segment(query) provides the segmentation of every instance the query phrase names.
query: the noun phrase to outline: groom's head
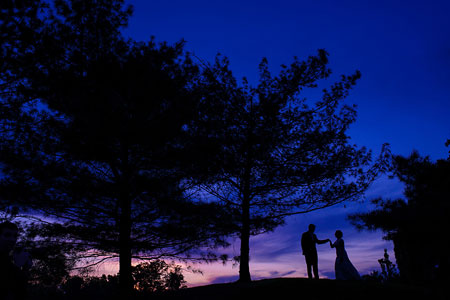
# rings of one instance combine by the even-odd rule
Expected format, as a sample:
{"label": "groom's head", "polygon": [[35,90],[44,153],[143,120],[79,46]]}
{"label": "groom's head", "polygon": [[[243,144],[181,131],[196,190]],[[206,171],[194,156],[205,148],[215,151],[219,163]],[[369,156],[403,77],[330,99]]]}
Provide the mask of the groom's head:
{"label": "groom's head", "polygon": [[310,224],[308,227],[308,231],[312,233],[315,231],[316,226],[314,224]]}

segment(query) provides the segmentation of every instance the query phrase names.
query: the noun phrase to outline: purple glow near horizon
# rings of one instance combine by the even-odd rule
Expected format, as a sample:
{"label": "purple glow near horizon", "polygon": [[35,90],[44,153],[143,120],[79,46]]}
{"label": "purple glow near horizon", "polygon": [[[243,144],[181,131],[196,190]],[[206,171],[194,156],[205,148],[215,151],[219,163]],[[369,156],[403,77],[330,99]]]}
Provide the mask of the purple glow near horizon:
{"label": "purple glow near horizon", "polygon": [[[300,237],[310,223],[317,224],[316,233],[319,239],[329,238],[334,241],[334,232],[338,229],[343,231],[347,251],[351,260],[362,276],[374,270],[380,270],[378,259],[382,258],[386,247],[391,258],[395,262],[392,242],[382,240],[382,232],[359,232],[345,219],[348,214],[366,210],[369,205],[368,200],[381,196],[388,198],[397,198],[402,196],[403,187],[398,181],[380,177],[366,193],[365,198],[358,202],[349,203],[302,215],[293,216],[288,219],[285,226],[279,227],[273,232],[260,235],[251,238],[250,243],[251,254],[250,269],[253,280],[283,277],[307,277],[305,261],[300,249]],[[217,283],[224,283],[236,281],[239,273],[238,267],[233,267],[231,262],[223,266],[221,262],[216,263],[191,265],[196,269],[200,269],[204,274],[192,273],[185,269],[183,273],[189,287]],[[327,278],[334,279],[334,272],[335,250],[330,248],[328,244],[318,245],[319,265],[319,271],[321,278]],[[95,274],[116,274],[118,270],[118,262],[111,261],[98,267]],[[234,240],[231,246],[225,249],[219,249],[217,253],[226,253],[231,257],[239,255],[239,240]],[[187,265],[177,262],[181,265]]]}
{"label": "purple glow near horizon", "polygon": [[[362,276],[374,270],[380,270],[378,259],[382,258],[386,247],[391,258],[395,262],[392,242],[382,240],[382,232],[358,232],[346,219],[348,214],[367,210],[369,200],[381,196],[388,198],[397,198],[402,196],[403,186],[398,181],[380,177],[366,193],[365,198],[355,203],[349,203],[302,215],[290,217],[284,226],[277,228],[274,232],[252,237],[250,241],[250,269],[253,279],[259,279],[281,277],[307,277],[305,261],[300,249],[300,237],[310,223],[316,224],[316,233],[319,239],[331,238],[334,242],[334,232],[338,229],[343,230],[346,249],[351,260]],[[235,281],[238,277],[238,268],[229,264],[224,266],[220,263],[197,266],[204,271],[203,275],[185,273],[189,286],[194,286],[212,283],[223,283]],[[319,265],[319,272],[321,277],[334,279],[334,272],[335,250],[325,244],[318,245]],[[229,248],[225,250],[230,256],[239,255],[239,241],[238,240]]]}

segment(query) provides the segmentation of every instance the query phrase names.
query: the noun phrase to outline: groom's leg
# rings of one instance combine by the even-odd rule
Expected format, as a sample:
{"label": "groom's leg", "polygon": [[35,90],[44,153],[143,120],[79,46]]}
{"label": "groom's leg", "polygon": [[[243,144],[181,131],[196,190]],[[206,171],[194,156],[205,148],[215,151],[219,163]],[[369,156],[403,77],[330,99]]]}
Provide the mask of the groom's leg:
{"label": "groom's leg", "polygon": [[313,270],[315,279],[319,279],[318,268],[318,264],[316,263],[314,264],[313,265]]}
{"label": "groom's leg", "polygon": [[307,268],[308,278],[310,279],[314,278],[312,276],[312,272],[311,268],[312,270],[312,265],[308,260],[307,263]]}
{"label": "groom's leg", "polygon": [[312,276],[312,267],[314,263],[314,260],[312,256],[310,255],[305,255],[305,259],[307,267],[308,278],[310,279],[314,278]]}
{"label": "groom's leg", "polygon": [[314,277],[315,279],[319,279],[318,270],[318,258],[317,253],[313,253],[315,254],[311,257],[311,261],[310,262],[312,266]]}

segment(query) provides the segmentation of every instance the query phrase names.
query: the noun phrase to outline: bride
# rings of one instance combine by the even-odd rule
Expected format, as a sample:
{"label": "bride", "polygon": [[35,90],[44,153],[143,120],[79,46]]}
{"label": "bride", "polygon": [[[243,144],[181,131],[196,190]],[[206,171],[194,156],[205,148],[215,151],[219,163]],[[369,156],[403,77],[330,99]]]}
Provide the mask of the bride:
{"label": "bride", "polygon": [[355,267],[352,264],[349,259],[346,251],[344,245],[344,240],[342,239],[343,233],[339,229],[334,233],[337,239],[333,244],[330,240],[330,245],[332,248],[336,248],[336,255],[337,255],[335,263],[335,275],[337,280],[357,280],[361,279],[359,274]]}

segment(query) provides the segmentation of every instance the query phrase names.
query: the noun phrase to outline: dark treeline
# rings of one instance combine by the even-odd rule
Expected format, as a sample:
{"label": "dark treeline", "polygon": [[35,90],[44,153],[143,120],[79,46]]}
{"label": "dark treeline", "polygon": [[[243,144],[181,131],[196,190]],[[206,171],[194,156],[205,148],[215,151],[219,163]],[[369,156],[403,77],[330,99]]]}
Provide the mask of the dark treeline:
{"label": "dark treeline", "polygon": [[378,206],[376,210],[366,213],[351,215],[350,220],[360,229],[372,230],[381,229],[385,234],[385,239],[393,241],[396,260],[402,280],[414,283],[427,283],[435,281],[448,281],[449,276],[450,258],[448,251],[450,244],[448,237],[448,232],[450,228],[450,159],[440,159],[434,162],[428,157],[422,157],[415,150],[409,157],[393,156],[392,175],[399,179],[405,186],[404,195],[406,199],[387,199],[379,198],[372,201]]}
{"label": "dark treeline", "polygon": [[[252,87],[244,78],[240,85],[229,68],[228,60],[220,56],[212,63],[195,60],[184,49],[184,41],[171,45],[154,41],[138,42],[123,37],[121,33],[133,11],[120,0],[86,1],[82,0],[28,1],[7,0],[0,3],[0,122],[1,126],[0,155],[1,159],[0,198],[2,211],[16,217],[26,216],[24,245],[42,258],[41,274],[73,268],[86,259],[95,259],[93,263],[118,256],[120,269],[118,284],[124,296],[134,288],[132,258],[153,261],[165,258],[208,261],[219,259],[214,250],[227,244],[227,237],[236,236],[241,240],[240,267],[240,281],[250,281],[249,258],[249,236],[270,231],[282,224],[287,216],[308,212],[359,198],[388,163],[389,153],[385,146],[374,162],[371,151],[349,144],[348,128],[356,119],[356,108],[342,103],[361,74],[344,75],[315,101],[307,101],[301,93],[306,89],[317,88],[320,81],[329,77],[328,54],[323,50],[303,61],[296,58],[276,76],[270,74],[266,58],[259,65],[260,80]],[[51,252],[57,266],[45,265],[45,256]]]}

